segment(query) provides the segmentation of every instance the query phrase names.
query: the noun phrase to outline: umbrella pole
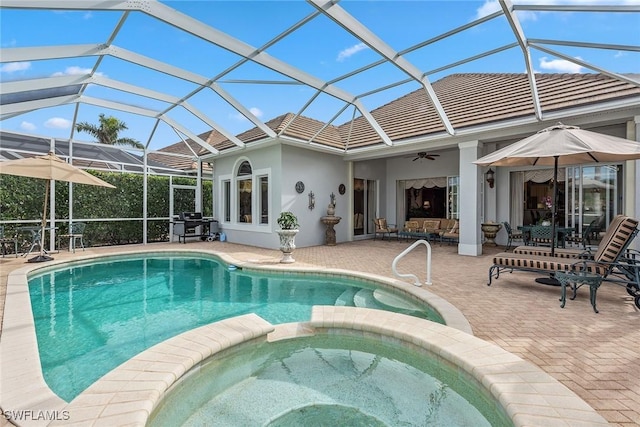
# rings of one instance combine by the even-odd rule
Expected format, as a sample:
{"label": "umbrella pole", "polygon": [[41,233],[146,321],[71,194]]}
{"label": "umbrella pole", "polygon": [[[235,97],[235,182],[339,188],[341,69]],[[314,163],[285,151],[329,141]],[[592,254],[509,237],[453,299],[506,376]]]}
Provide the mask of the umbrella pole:
{"label": "umbrella pole", "polygon": [[[556,237],[556,220],[557,216],[558,180],[558,156],[554,156],[553,192],[552,219],[551,252],[551,257],[554,257],[555,253]],[[550,277],[541,278],[535,279],[535,282],[549,285],[558,286],[560,285],[559,281],[555,278],[553,272]]]}
{"label": "umbrella pole", "polygon": [[552,223],[551,249],[551,256],[553,257],[555,254],[556,224],[558,199],[558,156],[554,156],[554,173],[553,196]]}
{"label": "umbrella pole", "polygon": [[51,180],[46,180],[46,187],[41,226],[40,239],[40,255],[37,256],[28,260],[29,263],[37,262],[41,262],[53,260],[54,259],[46,255],[45,256],[43,243],[44,242],[47,217],[46,213],[48,204],[48,200],[50,189],[50,184]]}

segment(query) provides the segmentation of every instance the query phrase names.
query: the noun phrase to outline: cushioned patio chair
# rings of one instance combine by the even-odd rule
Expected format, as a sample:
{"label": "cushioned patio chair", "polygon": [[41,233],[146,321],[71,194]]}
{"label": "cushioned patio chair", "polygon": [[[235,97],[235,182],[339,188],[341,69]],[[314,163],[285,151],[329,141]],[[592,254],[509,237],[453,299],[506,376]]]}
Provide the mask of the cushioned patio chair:
{"label": "cushioned patio chair", "polygon": [[456,219],[451,225],[451,228],[442,230],[439,232],[440,242],[443,243],[443,242],[454,243],[459,241],[459,223]]}
{"label": "cushioned patio chair", "polygon": [[519,240],[524,242],[524,236],[522,232],[513,230],[509,222],[504,220],[503,224],[507,233],[508,239],[507,245],[505,249],[508,252],[511,248],[512,244],[514,240]]}
{"label": "cushioned patio chair", "polygon": [[375,226],[374,239],[375,240],[378,234],[382,234],[382,240],[384,240],[384,235],[388,235],[390,239],[391,234],[396,234],[396,238],[399,239],[398,235],[399,229],[393,224],[388,224],[386,218],[377,218],[373,220]]}
{"label": "cushioned patio chair", "polygon": [[489,285],[491,285],[493,277],[498,278],[501,272],[508,270],[512,272],[516,270],[552,274],[559,271],[580,270],[600,275],[604,281],[611,273],[620,270],[619,262],[628,246],[637,233],[638,220],[625,216],[616,222],[615,227],[611,227],[608,240],[604,239],[592,259],[581,259],[545,256],[504,252],[494,255],[493,264],[489,270]]}

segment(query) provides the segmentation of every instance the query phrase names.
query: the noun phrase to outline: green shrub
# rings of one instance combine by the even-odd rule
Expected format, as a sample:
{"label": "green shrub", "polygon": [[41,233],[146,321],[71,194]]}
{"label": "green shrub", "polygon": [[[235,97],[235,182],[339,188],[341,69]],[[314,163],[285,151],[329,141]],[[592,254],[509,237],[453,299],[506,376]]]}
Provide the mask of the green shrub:
{"label": "green shrub", "polygon": [[[114,185],[116,189],[73,184],[73,220],[110,219],[121,218],[117,221],[88,221],[85,233],[85,242],[92,246],[113,245],[143,242],[143,176],[139,174],[90,171],[88,172]],[[41,220],[46,184],[44,180],[3,174],[0,180],[0,221],[21,221]],[[169,241],[169,214],[170,186],[169,177],[148,175],[147,198],[148,224],[147,237],[148,242]],[[60,226],[59,235],[67,231],[65,223],[69,218],[69,185],[65,182],[55,182],[56,225]],[[195,191],[176,191],[174,198],[174,212],[194,211]],[[212,181],[203,181],[203,215],[212,217]],[[197,179],[185,177],[173,177],[174,185],[195,185]],[[8,224],[7,229],[15,228],[14,224]]]}

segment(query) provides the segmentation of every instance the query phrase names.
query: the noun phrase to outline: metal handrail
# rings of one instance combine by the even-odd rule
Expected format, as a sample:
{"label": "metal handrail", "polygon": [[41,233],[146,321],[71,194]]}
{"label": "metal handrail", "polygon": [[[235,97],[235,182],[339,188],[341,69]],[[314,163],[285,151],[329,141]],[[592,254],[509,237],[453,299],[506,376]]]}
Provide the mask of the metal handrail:
{"label": "metal handrail", "polygon": [[422,239],[418,240],[398,255],[394,260],[392,264],[392,270],[394,274],[398,277],[403,278],[413,278],[416,286],[421,286],[422,284],[417,276],[413,274],[409,273],[399,273],[396,268],[397,262],[416,247],[421,244],[425,245],[427,249],[427,258],[426,262],[427,276],[426,285],[432,285],[431,278],[431,247],[428,241]]}

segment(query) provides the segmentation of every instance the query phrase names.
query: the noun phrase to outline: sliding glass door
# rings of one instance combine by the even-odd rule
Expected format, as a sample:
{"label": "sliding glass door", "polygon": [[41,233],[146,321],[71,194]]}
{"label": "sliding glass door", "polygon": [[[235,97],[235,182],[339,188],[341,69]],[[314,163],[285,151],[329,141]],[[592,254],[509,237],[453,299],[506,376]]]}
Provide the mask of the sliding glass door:
{"label": "sliding glass door", "polygon": [[622,212],[622,190],[619,184],[622,182],[621,167],[617,165],[598,165],[567,168],[568,172],[567,189],[568,225],[579,230],[584,230],[591,224],[590,229],[595,240],[590,244],[597,244],[602,232],[604,232],[611,221],[618,213]]}
{"label": "sliding glass door", "polygon": [[354,204],[353,208],[354,216],[354,236],[360,236],[374,233],[374,229],[373,220],[375,217],[377,201],[376,188],[376,181],[356,178],[354,180],[354,198],[353,196]]}

